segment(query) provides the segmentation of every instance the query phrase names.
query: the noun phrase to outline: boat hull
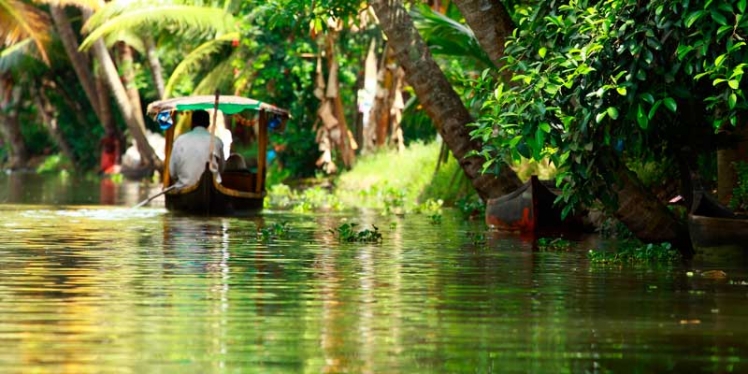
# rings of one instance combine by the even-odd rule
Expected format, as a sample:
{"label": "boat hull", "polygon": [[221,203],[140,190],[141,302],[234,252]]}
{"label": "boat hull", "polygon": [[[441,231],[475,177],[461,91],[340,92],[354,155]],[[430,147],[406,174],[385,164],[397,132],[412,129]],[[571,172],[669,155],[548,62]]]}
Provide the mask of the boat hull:
{"label": "boat hull", "polygon": [[492,228],[501,231],[518,232],[522,234],[547,234],[569,232],[584,232],[584,225],[580,216],[569,217],[562,220],[562,210],[554,204],[557,195],[540,182],[537,176],[532,176],[530,180],[515,191],[504,196],[487,200],[485,220],[487,225]]}
{"label": "boat hull", "polygon": [[748,219],[740,218],[727,218],[703,216],[691,214],[689,217],[689,231],[692,243],[694,247],[697,251],[712,248],[736,248],[748,250]]}
{"label": "boat hull", "polygon": [[212,173],[206,170],[197,184],[180,190],[168,192],[165,197],[165,205],[168,210],[181,213],[197,215],[244,215],[257,213],[261,211],[263,207],[265,192],[255,193],[248,191],[256,180],[256,175],[248,172],[238,172],[224,173],[222,177],[223,183],[218,183]]}

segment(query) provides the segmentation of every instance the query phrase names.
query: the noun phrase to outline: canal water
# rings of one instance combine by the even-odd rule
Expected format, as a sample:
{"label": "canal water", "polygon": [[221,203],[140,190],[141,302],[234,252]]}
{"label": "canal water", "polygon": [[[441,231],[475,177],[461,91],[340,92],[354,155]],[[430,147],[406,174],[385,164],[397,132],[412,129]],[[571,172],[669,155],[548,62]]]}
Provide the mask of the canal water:
{"label": "canal water", "polygon": [[[16,174],[0,176],[0,265],[0,373],[608,373],[748,372],[748,272],[740,263],[694,263],[628,266],[591,264],[585,252],[611,244],[593,237],[576,243],[569,251],[542,251],[523,238],[489,233],[481,222],[466,222],[447,209],[439,223],[425,215],[387,216],[374,212],[303,214],[269,210],[256,217],[212,218],[177,216],[166,211],[160,198],[144,208],[131,208],[154,190],[136,183],[105,185],[96,180],[81,181]],[[379,230],[381,243],[344,243],[332,232],[344,223],[356,223],[358,229]]]}

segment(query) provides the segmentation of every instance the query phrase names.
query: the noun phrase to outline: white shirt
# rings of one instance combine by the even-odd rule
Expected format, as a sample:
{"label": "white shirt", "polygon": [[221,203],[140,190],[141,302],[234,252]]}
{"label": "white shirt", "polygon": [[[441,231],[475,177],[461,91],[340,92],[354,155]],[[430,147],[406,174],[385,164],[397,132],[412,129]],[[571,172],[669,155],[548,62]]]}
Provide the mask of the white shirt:
{"label": "white shirt", "polygon": [[[203,127],[197,127],[189,132],[181,135],[174,142],[169,163],[169,171],[170,177],[176,181],[175,185],[179,189],[192,185],[198,182],[209,160],[210,139],[212,135]],[[213,155],[218,161],[219,172],[223,172],[224,166],[223,143],[219,138],[214,136]]]}

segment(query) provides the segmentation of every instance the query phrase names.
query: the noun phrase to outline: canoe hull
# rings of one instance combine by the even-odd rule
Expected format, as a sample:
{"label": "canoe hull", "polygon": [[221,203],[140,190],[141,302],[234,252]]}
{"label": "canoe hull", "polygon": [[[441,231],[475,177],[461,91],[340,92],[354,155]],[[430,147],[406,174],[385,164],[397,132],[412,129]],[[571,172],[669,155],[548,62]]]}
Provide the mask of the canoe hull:
{"label": "canoe hull", "polygon": [[693,246],[697,253],[711,252],[726,250],[744,252],[748,251],[748,217],[736,215],[704,191],[695,191],[692,206],[688,218],[689,235]]}
{"label": "canoe hull", "polygon": [[217,182],[211,173],[206,170],[197,184],[177,191],[169,191],[165,197],[165,206],[170,211],[188,214],[209,216],[214,215],[246,215],[260,212],[263,207],[265,192],[259,193],[248,192],[256,180],[256,175],[248,172],[238,172],[226,173],[222,174],[223,184]]}
{"label": "canoe hull", "polygon": [[697,251],[701,249],[725,247],[740,248],[748,251],[748,219],[738,218],[730,218],[710,217],[691,214],[689,217],[689,231],[692,243],[694,247]]}
{"label": "canoe hull", "polygon": [[561,220],[562,210],[554,204],[557,195],[540,182],[537,176],[532,176],[530,180],[515,191],[504,196],[487,200],[485,221],[489,227],[501,231],[518,232],[524,234],[529,234],[562,232],[581,232],[585,230],[581,217],[577,216]]}

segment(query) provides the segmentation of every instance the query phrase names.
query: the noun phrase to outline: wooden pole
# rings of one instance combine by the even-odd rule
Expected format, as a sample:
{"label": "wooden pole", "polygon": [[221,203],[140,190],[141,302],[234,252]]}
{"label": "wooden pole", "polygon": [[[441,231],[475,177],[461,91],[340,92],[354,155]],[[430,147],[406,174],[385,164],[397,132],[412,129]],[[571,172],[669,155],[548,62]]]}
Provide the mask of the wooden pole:
{"label": "wooden pole", "polygon": [[264,182],[266,170],[267,148],[268,141],[267,126],[268,118],[266,111],[263,110],[259,112],[258,119],[258,150],[257,159],[258,163],[257,168],[257,177],[255,189],[255,192],[260,193],[263,191]]}

